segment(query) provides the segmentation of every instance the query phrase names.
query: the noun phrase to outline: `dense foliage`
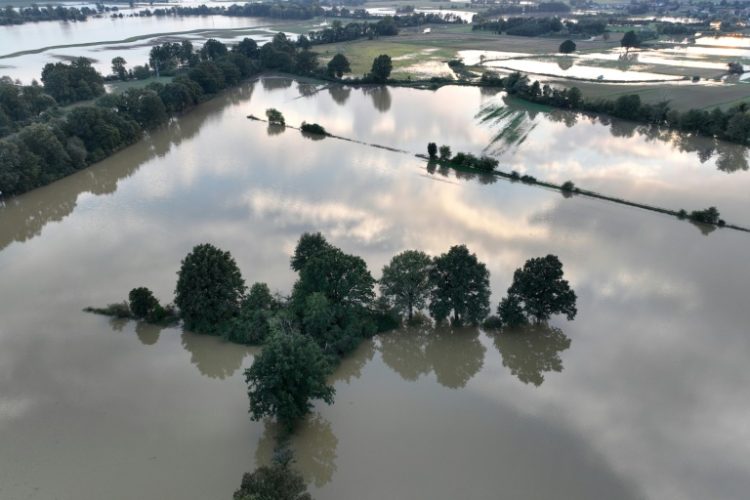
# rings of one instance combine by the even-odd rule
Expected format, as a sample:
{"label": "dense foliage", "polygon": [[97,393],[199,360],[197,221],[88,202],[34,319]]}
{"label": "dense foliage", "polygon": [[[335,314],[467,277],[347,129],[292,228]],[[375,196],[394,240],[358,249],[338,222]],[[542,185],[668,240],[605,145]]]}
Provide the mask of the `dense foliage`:
{"label": "dense foliage", "polygon": [[498,308],[498,315],[504,324],[515,326],[532,320],[537,322],[546,321],[554,314],[565,314],[568,320],[574,319],[577,313],[576,304],[577,298],[575,292],[571,289],[567,280],[563,279],[562,264],[557,256],[551,255],[544,257],[534,258],[527,260],[523,267],[515,271],[512,284],[508,289],[508,295],[501,302]]}
{"label": "dense foliage", "polygon": [[369,75],[370,79],[376,82],[385,82],[388,78],[392,70],[392,62],[391,57],[385,54],[381,54],[374,59],[372,65]]}
{"label": "dense foliage", "polygon": [[53,5],[45,6],[33,5],[16,10],[11,5],[7,5],[6,7],[0,10],[0,26],[7,25],[16,25],[28,22],[55,21],[85,21],[87,17],[97,14],[97,10],[84,6],[80,8],[75,7],[51,6]]}
{"label": "dense foliage", "polygon": [[401,313],[406,312],[408,320],[412,320],[414,309],[420,310],[424,308],[427,302],[431,288],[430,273],[432,266],[432,260],[426,253],[416,250],[407,250],[393,257],[388,265],[384,266],[379,284],[382,295],[387,298],[392,306]]}
{"label": "dense foliage", "polygon": [[432,317],[439,322],[444,321],[452,315],[451,321],[454,325],[469,324],[476,325],[481,323],[489,313],[489,299],[490,295],[489,280],[489,272],[484,264],[480,262],[475,254],[471,253],[465,245],[458,245],[450,248],[448,252],[436,258],[430,271],[430,279],[432,287],[430,295],[431,301],[429,307]]}
{"label": "dense foliage", "polygon": [[87,58],[79,57],[67,64],[62,62],[46,64],[42,71],[41,78],[45,91],[60,104],[67,104],[84,100],[92,99],[104,94],[103,77],[91,66],[91,62]]}
{"label": "dense foliage", "polygon": [[342,54],[338,53],[327,63],[327,71],[330,76],[334,76],[338,78],[342,77],[344,73],[351,72],[350,64],[347,58]]}
{"label": "dense foliage", "polygon": [[240,303],[245,290],[245,284],[239,269],[230,253],[221,250],[209,244],[203,244],[195,247],[183,260],[178,275],[178,280],[175,292],[175,303],[179,309],[186,328],[201,333],[219,335],[231,320],[235,318],[240,309]]}
{"label": "dense foliage", "polygon": [[250,402],[250,411],[252,420],[259,420],[266,417],[275,417],[285,428],[290,429],[311,410],[313,400],[319,399],[329,404],[333,402],[334,389],[327,385],[326,377],[331,371],[331,366],[320,348],[311,337],[281,327],[270,338],[245,374]]}

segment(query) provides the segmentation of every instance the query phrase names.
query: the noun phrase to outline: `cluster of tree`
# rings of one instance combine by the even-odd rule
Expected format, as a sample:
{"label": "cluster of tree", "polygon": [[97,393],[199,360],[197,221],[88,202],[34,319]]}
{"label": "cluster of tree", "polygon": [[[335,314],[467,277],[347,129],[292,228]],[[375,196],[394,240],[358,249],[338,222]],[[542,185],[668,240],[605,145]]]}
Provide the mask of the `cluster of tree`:
{"label": "cluster of tree", "polygon": [[1,77],[0,82],[0,137],[3,137],[38,119],[43,112],[55,107],[56,103],[55,99],[45,92],[43,88],[35,81],[29,86],[17,85],[8,77]]}
{"label": "cluster of tree", "polygon": [[41,78],[45,92],[52,96],[60,104],[68,104],[84,100],[93,99],[105,93],[103,76],[95,70],[88,59],[80,57],[67,64],[62,62],[46,64],[43,68]]}
{"label": "cluster of tree", "polygon": [[[198,103],[204,96],[216,93],[264,69],[277,69],[305,75],[318,69],[316,54],[291,42],[283,33],[279,33],[260,49],[253,40],[247,38],[231,48],[216,40],[208,40],[200,51],[195,51],[189,42],[164,44],[153,48],[150,55],[152,66],[178,75],[168,84],[153,83],[144,88],[130,89],[119,95],[112,94],[104,95],[93,105],[76,107],[63,118],[55,119],[47,111],[56,103],[68,103],[100,96],[103,92],[103,79],[86,59],[80,58],[68,64],[58,63],[46,65],[42,73],[45,96],[36,86],[18,87],[4,79],[0,86],[0,129],[13,134],[0,140],[0,193],[7,195],[18,194],[49,183],[102,159],[138,140],[144,132],[165,123],[171,115],[182,112]],[[114,71],[125,71],[124,60],[112,65]]]}
{"label": "cluster of tree", "polygon": [[542,13],[565,13],[570,12],[571,8],[567,3],[555,1],[541,2],[531,5],[526,4],[524,5],[512,3],[495,4],[484,11],[482,15],[487,17],[496,16],[503,16],[509,14],[530,14],[535,12]]}
{"label": "cluster of tree", "polygon": [[[290,262],[291,268],[299,274],[289,297],[273,296],[266,284],[256,283],[248,291],[241,273],[232,255],[209,244],[197,245],[182,261],[175,290],[175,304],[186,329],[199,333],[224,336],[227,340],[249,344],[264,344],[264,348],[246,372],[251,418],[255,420],[273,416],[288,431],[309,413],[315,400],[333,403],[334,390],[326,379],[343,355],[355,349],[363,338],[398,327],[403,315],[410,321],[416,312],[426,309],[438,324],[448,320],[454,325],[479,325],[488,317],[490,310],[489,270],[465,245],[452,246],[446,253],[434,258],[418,250],[407,250],[393,257],[383,269],[379,283],[381,296],[376,300],[374,279],[363,260],[332,245],[319,233],[301,235]],[[544,322],[553,314],[564,313],[571,319],[575,316],[575,295],[562,277],[562,266],[555,256],[528,260],[523,269],[516,271],[509,295],[499,306],[500,319],[492,319],[491,324],[517,325],[523,321],[517,316]],[[149,290],[138,288],[131,291],[126,313],[119,307],[93,311],[147,319],[175,315],[171,308],[162,308]]]}
{"label": "cluster of tree", "polygon": [[0,25],[17,25],[29,22],[52,21],[86,21],[87,17],[97,14],[97,10],[84,6],[80,8],[74,7],[52,6],[43,6],[33,5],[29,7],[16,9],[11,6],[7,6],[3,9],[0,9]]}
{"label": "cluster of tree", "polygon": [[746,103],[742,103],[727,110],[716,108],[710,111],[699,109],[693,109],[682,112],[671,108],[667,101],[651,104],[642,102],[637,94],[619,96],[617,99],[585,99],[577,87],[559,89],[546,85],[541,85],[538,81],[530,82],[527,76],[515,73],[502,78],[492,72],[487,72],[482,75],[482,84],[503,87],[509,94],[516,95],[528,101],[562,108],[608,115],[629,120],[667,127],[689,133],[693,133],[741,144],[750,144],[750,114]]}
{"label": "cluster of tree", "polygon": [[452,156],[450,146],[444,145],[438,148],[436,143],[430,142],[427,147],[428,154],[430,161],[438,161],[442,163],[446,163],[454,167],[480,170],[486,172],[492,172],[498,167],[498,160],[487,156],[478,157],[470,153],[459,152]]}
{"label": "cluster of tree", "polygon": [[696,210],[687,214],[685,210],[681,210],[677,215],[681,218],[688,218],[695,222],[712,225],[725,226],[725,221],[721,218],[720,213],[717,208],[712,206],[704,210]]}
{"label": "cluster of tree", "polygon": [[551,33],[558,34],[566,33],[570,35],[583,36],[591,36],[600,35],[606,31],[607,23],[599,19],[584,19],[579,22],[567,21],[563,22],[559,17],[509,17],[511,18],[488,19],[475,19],[471,29],[476,30],[494,31],[499,34],[504,33],[508,35],[532,37],[546,35]]}
{"label": "cluster of tree", "polygon": [[312,31],[308,33],[310,43],[315,45],[320,44],[335,43],[355,40],[363,38],[371,39],[381,36],[394,36],[398,34],[399,29],[394,17],[387,16],[374,23],[362,22],[351,22],[344,25],[338,20],[334,20],[330,26],[316,31]]}
{"label": "cluster of tree", "polygon": [[320,135],[324,136],[329,135],[323,126],[316,123],[308,123],[304,122],[301,124],[300,131],[310,134]]}
{"label": "cluster of tree", "polygon": [[125,319],[131,319],[142,320],[150,323],[163,325],[176,323],[179,319],[173,305],[162,306],[151,291],[147,288],[143,287],[139,287],[131,290],[127,301],[111,304],[103,308],[86,307],[83,311]]}

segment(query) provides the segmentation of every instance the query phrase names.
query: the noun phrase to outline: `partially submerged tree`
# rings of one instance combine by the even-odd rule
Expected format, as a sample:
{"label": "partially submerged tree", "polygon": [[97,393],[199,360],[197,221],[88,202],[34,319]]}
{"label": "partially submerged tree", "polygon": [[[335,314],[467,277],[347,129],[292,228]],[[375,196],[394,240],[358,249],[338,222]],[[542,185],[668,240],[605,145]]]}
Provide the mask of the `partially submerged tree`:
{"label": "partially submerged tree", "polygon": [[503,323],[514,326],[524,322],[519,314],[522,310],[525,320],[532,319],[538,322],[546,321],[554,314],[565,314],[568,320],[574,319],[577,313],[576,304],[577,298],[575,292],[571,289],[567,280],[563,279],[563,273],[562,264],[557,256],[551,255],[545,257],[533,258],[526,261],[523,267],[515,271],[512,285],[508,288],[508,296],[501,301],[498,311]]}
{"label": "partially submerged tree", "polygon": [[480,262],[475,254],[471,253],[465,245],[454,246],[446,253],[434,259],[434,264],[430,272],[430,278],[432,287],[431,294],[430,313],[435,320],[440,322],[452,315],[452,324],[459,325],[466,323],[477,325],[489,314],[489,299],[490,295],[489,280],[489,272],[484,264]]}
{"label": "partially submerged tree", "polygon": [[140,287],[131,290],[129,293],[129,306],[133,316],[139,319],[145,319],[154,313],[160,306],[159,302],[148,288]]}
{"label": "partially submerged tree", "polygon": [[423,252],[415,250],[407,250],[393,257],[389,264],[384,266],[380,283],[381,292],[398,311],[407,314],[408,320],[412,321],[414,309],[424,309],[431,287],[429,274],[433,260]]}
{"label": "partially submerged tree", "polygon": [[285,126],[285,118],[281,112],[274,108],[268,108],[266,111],[266,115],[269,123],[271,124]]}
{"label": "partially submerged tree", "polygon": [[266,417],[273,417],[288,430],[292,429],[296,423],[310,412],[313,400],[320,399],[329,404],[333,402],[334,391],[333,387],[328,386],[326,378],[331,372],[331,367],[317,344],[309,337],[302,335],[287,328],[279,328],[270,338],[252,365],[245,373],[250,401],[250,411],[252,420],[259,420]]}
{"label": "partially submerged tree", "polygon": [[186,328],[197,332],[218,335],[226,324],[238,313],[242,296],[245,290],[245,284],[238,266],[229,252],[222,251],[210,244],[203,244],[195,247],[183,260],[178,275],[178,280],[175,293],[175,303],[179,308]]}

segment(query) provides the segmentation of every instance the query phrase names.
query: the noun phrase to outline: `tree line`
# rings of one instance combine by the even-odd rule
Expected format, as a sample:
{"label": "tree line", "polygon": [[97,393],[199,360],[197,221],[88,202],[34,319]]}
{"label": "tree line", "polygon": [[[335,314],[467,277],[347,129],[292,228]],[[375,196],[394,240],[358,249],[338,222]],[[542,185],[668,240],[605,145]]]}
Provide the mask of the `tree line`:
{"label": "tree line", "polygon": [[[362,340],[396,328],[402,323],[425,322],[422,311],[426,310],[436,323],[448,322],[456,326],[470,324],[496,329],[546,321],[554,314],[565,314],[570,321],[577,315],[576,295],[563,277],[562,263],[553,255],[528,260],[523,267],[515,271],[512,284],[497,308],[497,315],[490,317],[490,289],[488,268],[464,245],[456,245],[434,258],[419,250],[406,250],[393,257],[383,269],[380,281],[374,278],[362,258],[345,252],[330,243],[319,233],[305,233],[300,238],[290,259],[290,267],[298,276],[289,297],[273,294],[266,283],[255,283],[248,288],[239,268],[231,254],[210,244],[198,245],[182,260],[175,289],[174,305],[162,306],[146,287],[131,290],[128,302],[101,309],[87,308],[91,312],[163,322],[181,318],[185,329],[201,334],[220,336],[231,342],[263,345],[263,349],[245,372],[252,419],[276,418],[287,436],[310,412],[316,399],[332,405],[336,392],[327,379],[343,356],[355,349]],[[288,492],[284,498],[308,498],[298,474],[289,467],[291,455],[281,447],[272,464],[244,475],[241,487],[235,494],[236,499],[258,498],[261,494]],[[375,285],[380,287],[380,297],[376,296]]]}
{"label": "tree line", "polygon": [[7,5],[4,9],[0,9],[0,25],[19,25],[28,22],[55,21],[86,21],[89,16],[98,14],[98,10],[84,6],[80,8],[75,7],[51,6],[43,6],[33,5],[29,7],[16,8]]}
{"label": "tree line", "polygon": [[682,112],[671,107],[668,101],[653,103],[644,103],[637,94],[623,95],[613,100],[604,98],[586,99],[577,87],[565,88],[557,88],[531,80],[526,76],[516,72],[502,78],[491,72],[486,72],[482,75],[481,82],[486,85],[502,87],[510,94],[531,102],[572,110],[605,114],[619,118],[650,124],[656,126],[663,126],[688,133],[698,134],[745,145],[750,144],[750,116],[747,103],[741,103],[726,110],[717,107],[711,110],[693,109]]}
{"label": "tree line", "polygon": [[594,36],[603,34],[607,27],[607,22],[598,18],[581,18],[576,22],[569,20],[563,21],[557,17],[510,17],[494,19],[476,18],[471,26],[474,31],[481,30],[516,36],[536,37],[552,33],[557,34],[565,34],[581,36]]}
{"label": "tree line", "polygon": [[[316,54],[310,51],[305,37],[294,43],[281,32],[260,48],[253,39],[246,38],[231,47],[210,38],[199,51],[189,42],[175,43],[169,42],[151,48],[148,74],[175,75],[170,83],[152,83],[143,88],[131,88],[121,94],[104,94],[103,78],[84,57],[68,63],[47,63],[42,72],[42,86],[37,83],[27,86],[16,85],[8,78],[0,79],[0,194],[7,195],[19,194],[54,181],[92,164],[137,141],[144,133],[164,123],[172,116],[183,112],[216,93],[266,69],[282,71],[303,75],[325,74],[327,69],[319,67]],[[125,79],[132,77],[123,58],[115,58],[112,71]],[[95,103],[62,111],[57,104],[67,104],[98,98]]]}
{"label": "tree line", "polygon": [[[305,233],[300,237],[289,264],[298,276],[288,297],[272,293],[266,283],[255,283],[248,288],[240,270],[231,254],[207,243],[196,246],[182,261],[175,290],[174,305],[161,306],[148,289],[140,287],[130,291],[129,302],[90,311],[153,321],[172,321],[176,316],[181,319],[185,329],[201,334],[220,336],[230,342],[265,346],[246,375],[251,417],[256,420],[271,416],[290,431],[309,411],[315,398],[332,404],[334,393],[325,380],[342,357],[356,348],[362,340],[398,327],[403,322],[426,321],[423,310],[438,324],[448,322],[454,326],[483,324],[489,328],[513,327],[530,322],[545,322],[554,314],[565,314],[569,320],[576,316],[576,296],[563,276],[562,263],[553,255],[528,260],[515,274],[507,295],[497,307],[497,315],[490,317],[490,275],[484,263],[464,245],[454,245],[446,252],[434,258],[419,250],[407,250],[398,254],[383,268],[380,280],[375,280],[363,258],[346,253],[330,243],[319,233]],[[378,297],[375,291],[376,283],[381,291]]]}

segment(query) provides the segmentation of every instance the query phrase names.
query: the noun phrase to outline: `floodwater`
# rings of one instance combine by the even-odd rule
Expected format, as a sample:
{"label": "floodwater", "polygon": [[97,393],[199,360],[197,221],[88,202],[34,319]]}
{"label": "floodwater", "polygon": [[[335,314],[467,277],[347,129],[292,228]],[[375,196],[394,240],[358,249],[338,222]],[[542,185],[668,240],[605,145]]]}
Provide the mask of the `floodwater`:
{"label": "floodwater", "polygon": [[42,22],[0,27],[0,75],[6,74],[25,83],[40,78],[42,66],[50,62],[57,62],[74,57],[85,57],[91,59],[95,68],[103,74],[111,74],[111,59],[117,56],[125,57],[130,67],[148,62],[148,54],[152,46],[167,41],[191,40],[198,47],[210,37],[229,43],[234,43],[247,35],[260,43],[270,40],[276,30],[269,30],[270,20],[258,18],[215,16],[163,17],[133,17],[113,18],[104,16],[100,18],[90,18],[84,22]]}
{"label": "floodwater", "polygon": [[564,66],[555,61],[548,61],[536,59],[509,59],[496,61],[491,60],[484,63],[485,67],[514,71],[518,71],[530,74],[570,78],[616,82],[647,82],[674,81],[682,79],[672,75],[626,69],[581,65]]}
{"label": "floodwater", "polygon": [[[210,242],[233,253],[248,282],[261,281],[286,294],[295,280],[287,260],[302,231],[322,231],[331,242],[365,259],[376,278],[392,255],[412,247],[435,255],[463,242],[489,266],[494,308],[525,258],[558,254],[579,297],[576,321],[553,320],[549,327],[497,335],[473,329],[407,330],[365,341],[332,376],[337,392],[334,405],[318,405],[293,442],[299,467],[317,500],[405,498],[528,499],[744,499],[750,485],[750,403],[743,395],[750,381],[747,292],[749,235],[726,229],[710,230],[663,215],[501,180],[430,169],[411,153],[423,152],[428,141],[450,144],[455,151],[495,153],[502,166],[558,182],[570,178],[583,187],[669,207],[703,208],[715,203],[728,221],[749,226],[747,151],[655,133],[623,122],[608,123],[522,106],[504,96],[461,86],[437,90],[323,87],[276,78],[256,82],[224,94],[94,167],[5,203],[0,218],[0,497],[41,499],[230,498],[243,473],[268,460],[273,447],[274,425],[249,421],[242,373],[258,351],[170,328],[164,329],[82,313],[82,307],[121,301],[134,286],[148,286],[164,301],[170,301],[180,260],[197,243]],[[336,134],[406,150],[406,154],[330,138],[312,141],[291,128],[280,132],[245,116],[278,107],[290,123],[317,122]]]}

